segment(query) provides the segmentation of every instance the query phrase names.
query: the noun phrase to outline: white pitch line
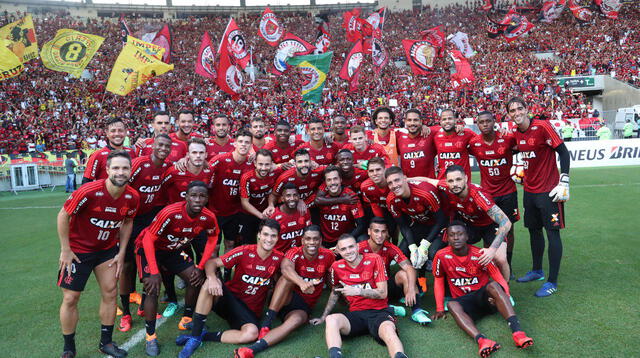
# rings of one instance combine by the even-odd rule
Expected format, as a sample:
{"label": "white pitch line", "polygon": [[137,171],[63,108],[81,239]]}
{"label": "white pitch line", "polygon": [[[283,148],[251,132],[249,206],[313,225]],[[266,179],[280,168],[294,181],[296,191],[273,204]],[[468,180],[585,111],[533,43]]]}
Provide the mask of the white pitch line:
{"label": "white pitch line", "polygon": [[[128,351],[146,338],[146,331],[144,327],[138,331],[132,336],[126,342],[121,345],[117,345],[122,349]],[[162,317],[156,321],[156,330],[166,322],[167,322],[168,318]],[[184,298],[178,302],[179,306],[184,307]],[[109,355],[105,355],[104,358],[113,358]]]}

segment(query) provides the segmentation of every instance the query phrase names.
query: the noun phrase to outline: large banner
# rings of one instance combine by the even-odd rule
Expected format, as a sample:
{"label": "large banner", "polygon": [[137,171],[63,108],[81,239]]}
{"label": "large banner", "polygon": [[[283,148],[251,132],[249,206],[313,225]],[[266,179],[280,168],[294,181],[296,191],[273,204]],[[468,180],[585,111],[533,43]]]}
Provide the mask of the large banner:
{"label": "large banner", "polygon": [[[93,153],[96,149],[87,149],[85,150],[73,150],[50,152],[52,151],[40,152],[32,152],[16,154],[4,154],[0,155],[0,176],[8,176],[10,167],[11,165],[28,164],[34,163],[39,165],[38,170],[55,173],[66,173],[64,162],[69,155],[73,156],[81,163]],[[81,168],[85,166],[80,163]],[[77,172],[80,172],[78,167]]]}
{"label": "large banner", "polygon": [[621,166],[640,165],[640,139],[617,139],[615,140],[603,140],[585,141],[565,142],[570,154],[571,160],[571,168],[614,166]]}

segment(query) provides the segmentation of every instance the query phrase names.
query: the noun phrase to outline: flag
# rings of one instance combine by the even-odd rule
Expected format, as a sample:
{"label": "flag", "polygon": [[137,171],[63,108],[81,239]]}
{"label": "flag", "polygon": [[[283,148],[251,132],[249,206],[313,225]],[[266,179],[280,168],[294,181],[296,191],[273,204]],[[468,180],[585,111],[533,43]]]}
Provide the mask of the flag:
{"label": "flag", "polygon": [[171,49],[172,39],[171,32],[169,27],[166,23],[161,30],[157,32],[153,40],[151,43],[155,44],[165,49],[165,51],[162,57],[162,62],[169,63],[171,60]]}
{"label": "flag", "polygon": [[270,72],[276,75],[282,75],[287,69],[287,59],[290,57],[305,55],[310,54],[314,51],[315,47],[309,43],[292,34],[287,32],[283,39],[277,47],[272,66],[268,67]]}
{"label": "flag", "polygon": [[244,46],[244,38],[238,31],[234,21],[231,17],[228,24],[219,46],[218,51],[219,58],[218,62],[216,84],[226,93],[236,99],[242,89],[243,81],[242,68],[238,58],[248,59],[249,55],[242,57],[240,52]]}
{"label": "flag", "polygon": [[[106,90],[118,95],[124,96],[154,77],[161,75],[173,69],[174,65],[170,65],[163,62],[156,56],[158,52],[152,52],[148,51],[149,47],[137,45],[132,42],[133,37],[129,36],[112,69],[107,85]],[[156,45],[148,44],[154,46]]]}
{"label": "flag", "polygon": [[277,46],[284,33],[284,27],[280,23],[273,12],[272,12],[268,6],[264,11],[261,17],[260,21],[258,34],[266,40],[269,45],[273,46]]}
{"label": "flag", "polygon": [[485,0],[485,2],[482,6],[481,9],[484,11],[488,11],[492,9],[493,8],[493,4],[491,0]]}
{"label": "flag", "polygon": [[384,46],[382,40],[375,37],[365,39],[363,45],[364,54],[366,55],[370,54],[372,59],[373,68],[376,75],[379,75],[383,67],[387,65],[390,57],[388,52]]}
{"label": "flag", "polygon": [[315,21],[318,25],[318,31],[314,45],[316,49],[315,49],[314,53],[317,54],[324,53],[328,51],[331,41],[331,36],[329,30],[328,18],[326,14],[322,14],[315,17]]}
{"label": "flag", "polygon": [[17,76],[24,70],[24,66],[18,57],[10,50],[6,46],[6,40],[0,39],[0,81],[1,81]]}
{"label": "flag", "polygon": [[200,75],[204,77],[212,79],[216,79],[217,75],[215,67],[215,56],[216,54],[211,41],[209,34],[205,30],[201,43],[196,60],[195,65],[195,72]]}
{"label": "flag", "polygon": [[584,7],[576,4],[574,0],[569,0],[568,3],[569,8],[578,22],[581,24],[583,24],[591,21],[593,17],[593,13],[585,5]]}
{"label": "flag", "polygon": [[143,41],[132,36],[127,36],[126,44],[130,43],[134,46],[138,47],[141,50],[146,54],[150,56],[155,57],[161,61],[165,51],[165,48],[148,42]]}
{"label": "flag", "polygon": [[78,79],[103,42],[105,38],[95,35],[87,34],[70,29],[59,29],[54,38],[43,45],[40,55],[44,66],[54,71],[67,72]]}
{"label": "flag", "polygon": [[453,50],[448,53],[453,61],[454,66],[451,67],[451,84],[453,89],[463,88],[471,84],[475,80],[470,62],[467,59],[459,50]]}
{"label": "flag", "polygon": [[602,13],[606,17],[610,19],[617,19],[618,17],[619,11],[622,6],[622,2],[619,0],[595,0],[595,2],[599,7]]}
{"label": "flag", "polygon": [[414,75],[424,75],[429,73],[433,68],[434,60],[436,56],[436,49],[428,41],[412,40],[406,39],[401,41],[405,51],[405,55]]}
{"label": "flag", "polygon": [[343,22],[342,26],[346,31],[346,39],[350,42],[354,42],[360,39],[364,38],[368,36],[372,36],[373,32],[373,28],[370,23],[366,20],[360,18],[360,8],[356,8],[351,11],[343,13]]}
{"label": "flag", "polygon": [[127,37],[131,35],[131,32],[128,27],[125,21],[124,14],[121,14],[120,20],[121,34],[122,38],[122,42],[125,43],[127,42]]}
{"label": "flag", "polygon": [[[237,64],[242,69],[246,68],[250,61],[250,54],[248,50],[245,37],[238,27],[234,19],[230,17],[230,19],[223,36],[223,41],[221,41],[221,46],[223,42],[227,48],[227,50],[233,57],[233,63]],[[222,53],[220,48],[217,52]]]}
{"label": "flag", "polygon": [[22,64],[38,57],[38,46],[34,27],[31,15],[28,15],[19,20],[6,25],[0,28],[0,39],[5,39],[5,46],[18,57]]}
{"label": "flag", "polygon": [[494,39],[503,34],[506,27],[506,26],[494,21],[487,16],[487,36],[492,39]]}
{"label": "flag", "polygon": [[300,68],[305,78],[305,80],[302,86],[302,99],[308,102],[317,103],[321,101],[323,89],[330,66],[333,52],[328,52],[317,55],[309,55],[292,57],[287,60],[288,65],[296,66]]}
{"label": "flag", "polygon": [[499,24],[504,25],[504,30],[502,34],[503,38],[508,42],[512,42],[513,41],[532,30],[534,26],[526,17],[516,12],[515,6],[512,7],[507,14]]}
{"label": "flag", "polygon": [[363,40],[356,42],[346,57],[340,72],[339,77],[345,80],[349,81],[349,92],[353,92],[357,89],[358,81],[359,74],[364,57],[363,48]]}
{"label": "flag", "polygon": [[441,25],[436,26],[431,29],[420,31],[421,39],[428,42],[433,46],[438,49],[438,56],[442,58],[444,54],[445,36],[444,32],[441,29]]}
{"label": "flag", "polygon": [[386,9],[387,8],[383,7],[370,14],[366,21],[371,25],[374,37],[381,38],[382,30],[384,26],[385,17],[386,13]]}
{"label": "flag", "polygon": [[548,0],[543,3],[540,14],[540,22],[550,23],[559,18],[561,15],[565,7],[565,0],[558,1],[552,0]]}
{"label": "flag", "polygon": [[471,46],[469,42],[468,35],[465,33],[458,31],[454,35],[450,35],[449,42],[453,43],[463,54],[467,59],[474,56],[476,52],[474,50]]}

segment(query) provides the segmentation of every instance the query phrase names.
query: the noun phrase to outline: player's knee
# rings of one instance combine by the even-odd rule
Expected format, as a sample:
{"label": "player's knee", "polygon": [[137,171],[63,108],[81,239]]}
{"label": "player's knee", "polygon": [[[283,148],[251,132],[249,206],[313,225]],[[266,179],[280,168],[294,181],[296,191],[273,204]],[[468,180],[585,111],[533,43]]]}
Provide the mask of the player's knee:
{"label": "player's knee", "polygon": [[396,328],[394,323],[390,321],[384,321],[380,326],[378,332],[380,337],[384,340],[392,338],[397,335],[396,334]]}
{"label": "player's knee", "polygon": [[339,326],[340,319],[338,314],[332,314],[328,316],[327,316],[325,320],[326,325],[329,326],[335,327]]}
{"label": "player's knee", "polygon": [[396,273],[395,278],[396,282],[399,283],[403,284],[407,282],[408,278],[406,272],[403,270],[401,270]]}
{"label": "player's knee", "polygon": [[78,304],[80,297],[80,292],[77,292],[68,290],[63,293],[63,297],[62,304],[66,306],[75,306]]}
{"label": "player's knee", "polygon": [[242,341],[247,342],[258,340],[257,339],[259,332],[259,331],[256,325],[252,324],[245,324],[241,329],[242,334],[241,337]]}
{"label": "player's knee", "polygon": [[450,301],[447,303],[447,307],[450,313],[455,314],[463,310],[462,309],[461,305],[458,302],[454,301]]}
{"label": "player's knee", "polygon": [[291,324],[295,326],[299,326],[303,324],[307,321],[308,317],[308,315],[302,311],[294,311],[288,318],[287,316],[287,321],[291,322]]}
{"label": "player's knee", "polygon": [[488,293],[492,296],[496,296],[504,292],[501,285],[494,281],[491,281],[491,282],[487,284],[487,289]]}

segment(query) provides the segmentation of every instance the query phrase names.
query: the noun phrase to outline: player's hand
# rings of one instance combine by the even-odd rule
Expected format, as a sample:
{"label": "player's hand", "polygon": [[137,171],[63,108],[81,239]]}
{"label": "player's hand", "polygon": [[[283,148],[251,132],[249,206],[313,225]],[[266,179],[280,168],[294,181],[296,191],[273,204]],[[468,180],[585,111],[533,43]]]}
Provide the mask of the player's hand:
{"label": "player's hand", "polygon": [[506,136],[506,135],[510,134],[510,132],[509,128],[505,127],[500,127],[498,131],[499,131],[499,132],[502,136]]}
{"label": "player's hand", "polygon": [[72,266],[73,262],[81,263],[79,262],[81,262],[79,258],[70,249],[68,250],[61,250],[59,262],[59,270],[61,271],[64,269],[68,270],[67,271],[67,275],[71,275],[72,271]]}
{"label": "player's hand", "polygon": [[148,295],[158,295],[162,281],[161,275],[159,274],[154,274],[143,279],[143,283],[145,292]]}
{"label": "player's hand", "polygon": [[415,305],[416,303],[416,299],[417,293],[415,287],[414,288],[410,288],[408,289],[406,294],[405,295],[405,304],[407,307],[411,307]]}
{"label": "player's hand", "polygon": [[325,322],[325,317],[323,316],[318,318],[314,318],[308,321],[312,325],[319,325]]}
{"label": "player's hand", "polygon": [[323,138],[325,142],[326,145],[330,145],[334,142],[333,138],[333,134],[331,133],[325,133],[324,137]]}
{"label": "player's hand", "polygon": [[303,215],[307,212],[308,208],[307,204],[302,200],[299,200],[298,202],[297,209],[300,214]]}
{"label": "player's hand", "polygon": [[[310,170],[314,170],[318,168],[320,165],[316,162],[312,160],[310,164]],[[295,162],[294,160],[294,164],[295,166]]]}
{"label": "player's hand", "polygon": [[424,137],[428,137],[430,135],[431,131],[430,127],[426,125],[423,124],[421,128],[421,136]]}
{"label": "player's hand", "polygon": [[418,260],[416,269],[417,268],[421,268],[427,262],[428,258],[428,251],[431,244],[430,242],[424,239],[422,239],[417,251],[418,251]]}
{"label": "player's hand", "polygon": [[490,248],[483,248],[479,250],[482,252],[478,262],[482,265],[485,266],[492,262],[496,254],[497,250],[496,248]]}
{"label": "player's hand", "polygon": [[463,133],[465,128],[465,124],[456,124],[455,126],[455,130],[457,134]]}
{"label": "player's hand", "polygon": [[272,216],[275,210],[275,207],[271,205],[269,205],[262,213],[264,217],[262,218],[264,219],[268,218]]}
{"label": "player's hand", "polygon": [[280,168],[284,171],[288,170],[289,169],[294,167],[296,165],[292,162],[294,161],[292,159],[291,161],[282,163],[280,164]]}
{"label": "player's hand", "polygon": [[138,138],[134,145],[136,146],[134,147],[143,148],[145,145],[145,139],[143,138]]}
{"label": "player's hand", "polygon": [[344,193],[341,197],[345,198],[345,203],[350,205],[354,205],[358,203],[359,202],[359,198],[357,194],[353,193],[352,194],[348,194]]}
{"label": "player's hand", "polygon": [[312,294],[314,290],[315,286],[314,282],[312,281],[305,281],[304,284],[298,286],[303,294]]}
{"label": "player's hand", "polygon": [[119,279],[124,263],[124,253],[118,253],[110,262],[108,266],[108,267],[112,267],[114,265],[116,266],[116,270],[115,277]]}
{"label": "player's hand", "polygon": [[431,316],[432,320],[445,319],[446,319],[447,316],[445,311],[438,311]]}
{"label": "player's hand", "polygon": [[361,294],[362,292],[361,288],[353,286],[348,285],[341,281],[339,282],[344,286],[333,289],[337,292],[341,293],[345,296],[356,296]]}
{"label": "player's hand", "polygon": [[419,254],[418,253],[418,248],[416,244],[413,244],[409,245],[410,256],[410,260],[412,264],[413,267],[417,269],[418,259]]}
{"label": "player's hand", "polygon": [[194,287],[199,287],[204,283],[205,277],[205,276],[202,270],[201,270],[197,267],[195,267],[191,274],[189,278],[189,283]]}
{"label": "player's hand", "polygon": [[553,202],[565,202],[569,200],[569,176],[566,174],[561,174],[559,182],[557,186],[552,189],[549,195]]}
{"label": "player's hand", "polygon": [[187,169],[187,163],[188,159],[186,157],[180,159],[174,163],[174,167],[177,168],[175,169],[181,172],[185,172]]}
{"label": "player's hand", "polygon": [[215,296],[222,296],[223,294],[222,285],[220,281],[217,277],[213,276],[208,276],[202,288],[206,290],[210,295]]}

